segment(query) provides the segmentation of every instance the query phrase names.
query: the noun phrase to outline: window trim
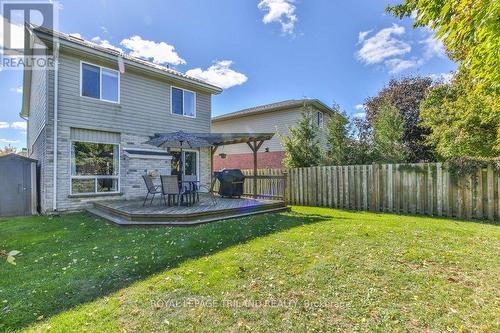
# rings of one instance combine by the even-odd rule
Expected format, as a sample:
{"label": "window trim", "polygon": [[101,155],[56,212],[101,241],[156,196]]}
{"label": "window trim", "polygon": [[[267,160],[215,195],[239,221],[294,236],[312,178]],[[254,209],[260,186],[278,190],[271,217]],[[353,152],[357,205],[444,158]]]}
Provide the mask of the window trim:
{"label": "window trim", "polygon": [[[80,60],[80,97],[89,99],[94,100],[102,101],[114,104],[120,104],[121,98],[121,73],[117,70],[108,67],[102,66],[96,64]],[[99,80],[100,85],[99,94],[99,98],[92,97],[83,95],[83,66],[84,64],[100,68],[99,69]],[[114,101],[105,99],[102,98],[102,89],[103,85],[102,85],[103,69],[118,73],[118,100]]]}
{"label": "window trim", "polygon": [[[116,195],[121,193],[121,144],[112,143],[98,142],[87,140],[70,140],[69,159],[69,179],[70,177],[69,186],[69,190],[70,196],[86,196],[90,197],[95,196]],[[118,146],[118,174],[113,176],[75,176],[72,175],[72,151],[74,142],[82,142],[98,144],[108,144]],[[72,185],[73,179],[94,179],[94,184],[95,192],[73,193],[72,189]],[[117,179],[117,191],[107,192],[97,192],[97,179]]]}
{"label": "window trim", "polygon": [[[178,86],[171,85],[170,88],[170,112],[172,115],[190,118],[196,118],[197,114],[197,93],[194,91],[178,87]],[[183,91],[183,96],[182,100],[183,106],[183,114],[181,115],[182,114],[173,113],[173,101],[172,94],[173,88]],[[184,91],[186,91],[190,92],[194,94],[194,116],[191,116],[184,114],[185,107],[184,106]]]}

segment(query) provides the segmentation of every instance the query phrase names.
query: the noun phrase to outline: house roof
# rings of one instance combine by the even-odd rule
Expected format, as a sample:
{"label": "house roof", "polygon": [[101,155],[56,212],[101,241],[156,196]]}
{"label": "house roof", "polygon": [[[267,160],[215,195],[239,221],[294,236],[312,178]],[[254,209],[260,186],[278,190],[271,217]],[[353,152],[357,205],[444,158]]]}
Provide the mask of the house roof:
{"label": "house roof", "polygon": [[29,158],[25,156],[20,155],[15,153],[11,153],[4,155],[0,156],[0,159],[15,159],[24,160],[32,162],[37,162],[37,160]]}
{"label": "house roof", "polygon": [[[135,57],[123,53],[117,50],[103,47],[90,41],[85,40],[72,35],[42,27],[27,27],[28,31],[36,36],[41,40],[45,42],[50,42],[52,37],[55,37],[62,47],[96,55],[112,61],[117,62],[119,55],[123,58],[124,63],[126,67],[130,67],[150,74],[157,75],[168,78],[176,82],[180,82],[191,87],[205,90],[213,94],[219,94],[223,91],[221,88],[194,77],[185,74],[170,68],[163,66]],[[29,113],[25,105],[23,105],[22,116],[26,117]],[[24,90],[28,92],[30,87],[25,85]]]}
{"label": "house roof", "polygon": [[314,106],[323,111],[331,114],[335,112],[334,110],[326,105],[318,99],[292,99],[279,102],[258,106],[237,111],[218,116],[212,118],[212,122],[215,122],[243,117],[256,114],[260,114],[288,109],[305,106]]}

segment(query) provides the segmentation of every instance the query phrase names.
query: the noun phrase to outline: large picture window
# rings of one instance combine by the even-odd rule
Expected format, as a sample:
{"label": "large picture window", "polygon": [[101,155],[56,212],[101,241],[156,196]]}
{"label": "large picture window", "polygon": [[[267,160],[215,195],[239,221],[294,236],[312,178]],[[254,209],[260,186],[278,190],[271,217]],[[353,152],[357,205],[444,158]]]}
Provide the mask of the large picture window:
{"label": "large picture window", "polygon": [[181,115],[189,117],[196,117],[196,96],[194,92],[174,87],[171,87],[171,109],[173,114]]}
{"label": "large picture window", "polygon": [[93,143],[74,141],[71,148],[71,194],[78,194],[119,193],[119,146],[112,144]]}
{"label": "large picture window", "polygon": [[81,95],[84,96],[111,102],[119,103],[120,75],[118,71],[85,63],[82,63],[81,68]]}

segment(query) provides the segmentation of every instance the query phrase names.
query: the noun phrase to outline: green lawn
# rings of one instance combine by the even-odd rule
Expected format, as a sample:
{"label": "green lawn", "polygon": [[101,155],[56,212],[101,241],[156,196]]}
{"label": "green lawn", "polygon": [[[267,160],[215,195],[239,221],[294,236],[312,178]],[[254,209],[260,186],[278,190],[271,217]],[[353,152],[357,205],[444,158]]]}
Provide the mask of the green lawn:
{"label": "green lawn", "polygon": [[264,215],[225,221],[189,228],[119,228],[84,214],[73,214],[55,218],[39,217],[0,220],[0,250],[19,250],[16,267],[0,261],[0,331],[103,332],[200,331],[388,331],[498,331],[500,327],[500,226],[483,223],[300,207],[294,207],[291,213]]}

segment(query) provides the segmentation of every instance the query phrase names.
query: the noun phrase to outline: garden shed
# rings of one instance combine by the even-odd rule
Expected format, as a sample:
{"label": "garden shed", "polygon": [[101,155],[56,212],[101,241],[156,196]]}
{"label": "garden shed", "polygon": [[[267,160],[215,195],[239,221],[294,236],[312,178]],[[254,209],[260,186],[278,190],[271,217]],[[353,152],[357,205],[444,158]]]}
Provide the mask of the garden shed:
{"label": "garden shed", "polygon": [[32,215],[37,213],[37,194],[36,167],[37,161],[17,154],[9,154],[0,157],[0,216],[4,217],[9,216],[23,216]]}

